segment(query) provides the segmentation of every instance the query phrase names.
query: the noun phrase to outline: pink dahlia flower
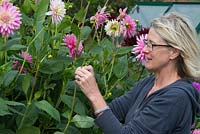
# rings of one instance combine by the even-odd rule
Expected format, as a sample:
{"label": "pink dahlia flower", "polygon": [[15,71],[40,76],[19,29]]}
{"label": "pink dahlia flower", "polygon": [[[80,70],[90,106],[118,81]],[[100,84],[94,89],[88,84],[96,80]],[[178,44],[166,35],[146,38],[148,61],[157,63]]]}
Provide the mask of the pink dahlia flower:
{"label": "pink dahlia flower", "polygon": [[117,18],[117,20],[125,19],[124,18],[128,15],[126,14],[127,8],[124,8],[123,11],[120,7],[119,12],[120,14]]}
{"label": "pink dahlia flower", "polygon": [[147,34],[143,35],[145,34],[140,35],[138,38],[138,36],[136,37],[137,41],[137,45],[133,45],[136,47],[132,49],[132,53],[135,54],[137,54],[136,59],[137,60],[141,61],[142,62],[146,61],[145,60],[145,55],[142,51],[145,46],[144,40],[148,39],[147,38]]}
{"label": "pink dahlia flower", "polygon": [[[66,45],[66,46],[69,50],[69,57],[74,58],[75,58],[76,54],[76,49],[77,39],[75,35],[73,34],[69,34],[65,35],[63,40]],[[83,49],[82,41],[81,40],[78,47],[78,51],[77,54],[80,55]]]}
{"label": "pink dahlia flower", "polygon": [[133,37],[136,32],[136,25],[134,21],[131,17],[127,15],[123,20],[122,23],[121,33],[122,33],[124,38],[129,38]]}
{"label": "pink dahlia flower", "polygon": [[200,129],[195,129],[192,134],[200,134]]}
{"label": "pink dahlia flower", "polygon": [[48,15],[52,16],[52,22],[53,24],[57,24],[61,22],[64,17],[64,16],[66,12],[65,5],[63,1],[61,0],[50,0],[50,11],[45,14]]}
{"label": "pink dahlia flower", "polygon": [[195,88],[200,91],[200,84],[196,82],[194,82],[192,83]]}
{"label": "pink dahlia flower", "polygon": [[22,51],[20,56],[26,60],[27,62],[32,63],[32,57],[29,53],[25,52]]}
{"label": "pink dahlia flower", "polygon": [[0,32],[2,35],[3,36],[9,36],[9,34],[14,34],[14,30],[16,30],[20,28],[21,20],[21,14],[19,10],[16,6],[13,6],[13,4],[5,0],[0,4]]}
{"label": "pink dahlia flower", "polygon": [[106,9],[106,7],[104,7],[99,11],[101,12],[97,11],[95,15],[95,16],[90,17],[90,21],[94,21],[96,24],[96,26],[95,26],[97,30],[101,25],[103,25],[106,20],[108,20],[108,16],[104,13]]}

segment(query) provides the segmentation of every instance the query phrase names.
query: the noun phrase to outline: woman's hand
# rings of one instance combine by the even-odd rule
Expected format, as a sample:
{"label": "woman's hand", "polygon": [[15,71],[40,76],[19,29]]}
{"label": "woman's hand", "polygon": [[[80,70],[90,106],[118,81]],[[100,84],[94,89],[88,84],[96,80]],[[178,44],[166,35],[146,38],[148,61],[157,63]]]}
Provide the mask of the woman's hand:
{"label": "woman's hand", "polygon": [[88,66],[78,67],[75,72],[75,80],[76,82],[80,87],[82,91],[87,97],[91,102],[93,106],[94,110],[96,110],[100,108],[105,107],[107,105],[102,96],[100,92],[95,78],[94,75],[93,67],[90,65]]}

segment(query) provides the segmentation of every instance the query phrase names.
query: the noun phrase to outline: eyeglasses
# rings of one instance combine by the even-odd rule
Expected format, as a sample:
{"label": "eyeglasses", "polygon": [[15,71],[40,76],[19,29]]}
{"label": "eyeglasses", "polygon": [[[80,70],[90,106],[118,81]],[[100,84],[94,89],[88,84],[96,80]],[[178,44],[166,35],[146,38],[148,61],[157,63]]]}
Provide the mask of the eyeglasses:
{"label": "eyeglasses", "polygon": [[145,47],[149,48],[150,51],[153,51],[153,47],[157,46],[166,47],[171,47],[173,46],[166,44],[168,45],[160,44],[156,44],[149,41],[145,39],[143,40],[144,42]]}

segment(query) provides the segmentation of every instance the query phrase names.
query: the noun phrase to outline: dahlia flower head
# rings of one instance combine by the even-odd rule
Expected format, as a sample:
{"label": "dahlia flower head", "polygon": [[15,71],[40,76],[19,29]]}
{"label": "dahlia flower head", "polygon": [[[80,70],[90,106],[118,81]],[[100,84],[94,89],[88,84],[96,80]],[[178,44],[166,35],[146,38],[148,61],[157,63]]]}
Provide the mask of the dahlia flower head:
{"label": "dahlia flower head", "polygon": [[127,12],[127,7],[122,10],[120,7],[119,11],[120,15],[117,17],[117,21],[118,20],[124,19],[127,15],[126,10]]}
{"label": "dahlia flower head", "polygon": [[32,57],[29,53],[22,51],[20,56],[27,61],[27,62],[32,63]]}
{"label": "dahlia flower head", "polygon": [[145,44],[144,40],[147,40],[147,34],[143,34],[141,35],[140,35],[136,37],[137,41],[137,44],[133,46],[136,46],[132,49],[132,53],[137,55],[136,58],[137,61],[141,61],[143,64],[145,61],[145,55],[142,51],[145,46]]}
{"label": "dahlia flower head", "polygon": [[121,32],[124,38],[130,38],[134,36],[136,32],[136,25],[133,19],[128,15],[127,14],[121,22]]}
{"label": "dahlia flower head", "polygon": [[105,13],[106,7],[104,7],[99,11],[97,11],[95,15],[91,17],[90,16],[90,21],[94,22],[92,21],[94,21],[96,25],[95,26],[96,30],[97,29],[104,24],[104,21],[105,23],[108,19],[108,15],[106,14]]}
{"label": "dahlia flower head", "polygon": [[50,11],[47,12],[46,15],[52,16],[52,23],[55,24],[59,24],[63,19],[66,13],[65,5],[63,1],[61,0],[50,0]]}
{"label": "dahlia flower head", "polygon": [[9,36],[10,34],[14,34],[14,30],[15,30],[19,29],[22,22],[21,21],[21,14],[18,7],[14,6],[13,5],[13,4],[8,1],[10,0],[2,0],[0,3],[0,32],[2,35],[3,36]]}
{"label": "dahlia flower head", "polygon": [[193,82],[192,84],[199,92],[200,90],[200,84],[197,82]]}
{"label": "dahlia flower head", "polygon": [[77,51],[76,49],[77,39],[75,35],[73,34],[68,34],[66,35],[65,35],[63,40],[66,46],[69,50],[69,57],[71,58],[75,58],[77,54],[79,56],[80,56],[83,50],[83,44],[81,40],[79,44]]}
{"label": "dahlia flower head", "polygon": [[105,26],[105,30],[107,35],[114,37],[116,37],[120,36],[121,32],[120,31],[120,27],[121,27],[119,22],[116,20],[110,20],[110,22],[109,20]]}
{"label": "dahlia flower head", "polygon": [[200,134],[200,129],[195,129],[192,134]]}

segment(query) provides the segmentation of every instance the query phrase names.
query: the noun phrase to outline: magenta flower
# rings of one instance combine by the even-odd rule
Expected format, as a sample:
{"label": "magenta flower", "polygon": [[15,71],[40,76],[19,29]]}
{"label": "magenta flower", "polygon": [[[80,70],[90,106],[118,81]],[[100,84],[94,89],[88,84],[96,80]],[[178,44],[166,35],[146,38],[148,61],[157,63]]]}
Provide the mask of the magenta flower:
{"label": "magenta flower", "polygon": [[124,38],[129,38],[133,37],[136,32],[136,25],[134,21],[131,17],[127,15],[123,20],[122,23],[121,33],[122,33]]}
{"label": "magenta flower", "polygon": [[90,17],[90,21],[94,21],[96,25],[97,26],[95,26],[97,30],[101,25],[103,25],[106,20],[108,20],[108,16],[104,13],[106,9],[106,7],[104,7],[99,11],[101,12],[97,11],[95,15],[95,16]]}
{"label": "magenta flower", "polygon": [[132,49],[132,53],[135,54],[137,54],[136,59],[137,60],[142,62],[143,64],[145,60],[145,55],[142,51],[145,46],[144,40],[148,39],[147,38],[147,34],[143,35],[145,34],[140,35],[138,38],[138,36],[136,37],[137,41],[137,45],[133,45],[136,47]]}
{"label": "magenta flower", "polygon": [[200,134],[200,129],[195,129],[192,134]]}
{"label": "magenta flower", "polygon": [[[75,58],[76,54],[76,49],[77,39],[75,35],[73,34],[69,34],[65,35],[63,40],[66,45],[66,46],[69,50],[69,57],[71,58]],[[78,48],[77,56],[78,55],[80,55],[83,49],[82,41],[80,41]]]}
{"label": "magenta flower", "polygon": [[21,14],[19,10],[16,6],[13,6],[13,4],[9,2],[4,0],[0,5],[0,32],[2,35],[3,36],[8,36],[10,34],[14,34],[14,30],[16,30],[20,28],[20,24],[22,23],[21,20]]}
{"label": "magenta flower", "polygon": [[22,51],[20,56],[26,60],[27,62],[32,63],[32,57],[29,53],[25,52]]}
{"label": "magenta flower", "polygon": [[117,18],[117,20],[125,19],[124,18],[128,15],[126,14],[127,8],[124,8],[123,11],[120,7],[119,12],[120,14]]}
{"label": "magenta flower", "polygon": [[192,83],[195,88],[199,91],[200,91],[200,84],[196,82],[194,82]]}

